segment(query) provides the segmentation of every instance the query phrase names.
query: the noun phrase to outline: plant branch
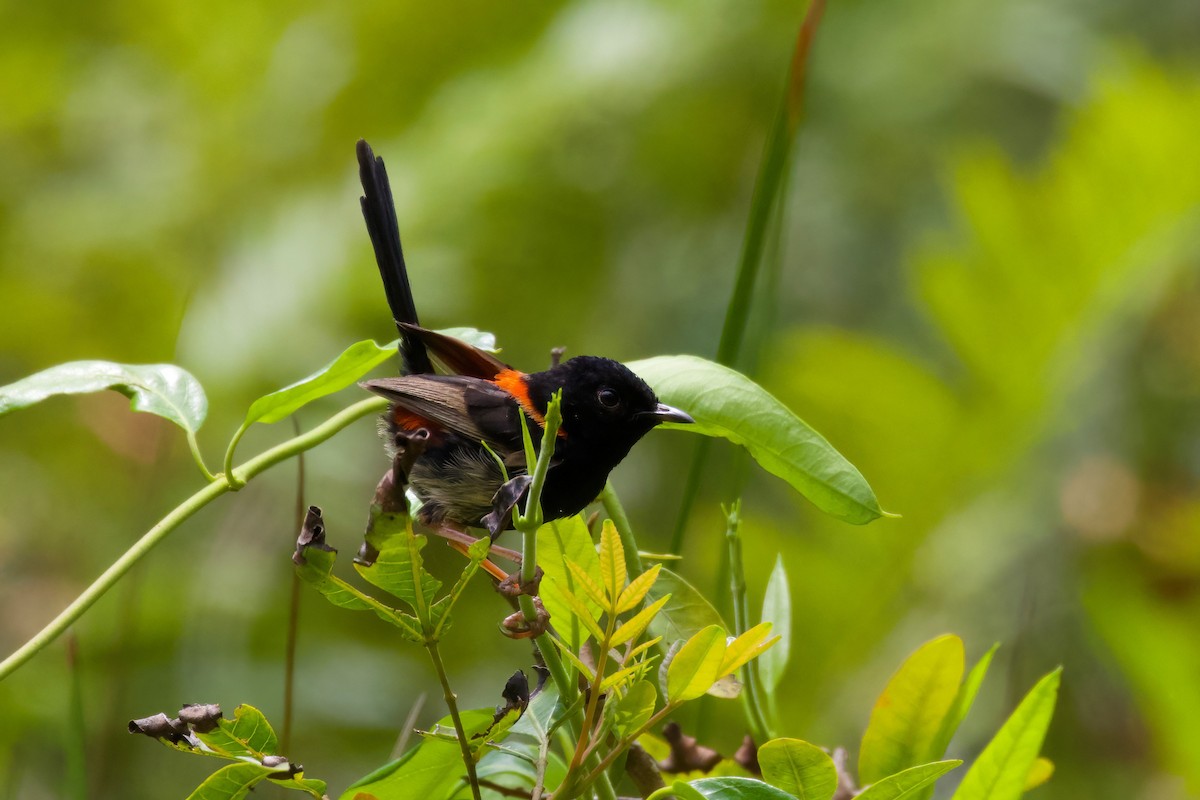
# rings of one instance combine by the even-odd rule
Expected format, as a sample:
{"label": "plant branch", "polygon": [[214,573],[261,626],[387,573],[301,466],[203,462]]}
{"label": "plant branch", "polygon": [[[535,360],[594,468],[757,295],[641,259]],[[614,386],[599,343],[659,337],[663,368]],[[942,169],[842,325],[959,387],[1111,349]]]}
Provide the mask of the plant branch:
{"label": "plant branch", "polygon": [[444,692],[444,699],[448,708],[456,733],[467,774],[469,784],[474,800],[481,800],[480,786],[475,763],[456,702],[456,696],[451,688],[446,670],[440,656],[436,641],[427,640],[425,644]]}
{"label": "plant branch", "polygon": [[[2,680],[59,637],[122,577],[172,531],[202,508],[232,489],[229,472],[216,478],[171,511],[127,550],[51,622],[0,664],[0,680]],[[382,398],[370,398],[345,409],[306,433],[286,441],[249,460],[232,472],[242,484],[271,467],[319,444],[360,418],[381,411],[388,402]]]}
{"label": "plant branch", "polygon": [[605,510],[615,526],[623,547],[627,571],[631,578],[640,575],[644,570],[631,524],[620,500],[610,479],[606,484],[600,498]]}
{"label": "plant branch", "polygon": [[[726,509],[727,519],[726,537],[729,550],[730,584],[734,613],[735,634],[740,636],[750,627],[740,532],[740,499]],[[755,741],[764,742],[768,740],[769,732],[763,707],[757,672],[751,662],[743,667],[742,675],[745,686],[742,697],[748,721]]]}

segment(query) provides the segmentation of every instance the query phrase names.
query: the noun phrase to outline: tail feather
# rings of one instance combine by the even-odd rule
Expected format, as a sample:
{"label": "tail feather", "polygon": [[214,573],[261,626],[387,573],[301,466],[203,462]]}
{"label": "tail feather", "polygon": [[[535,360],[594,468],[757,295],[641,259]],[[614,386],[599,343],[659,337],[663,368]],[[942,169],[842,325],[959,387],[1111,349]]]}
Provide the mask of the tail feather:
{"label": "tail feather", "polygon": [[360,201],[365,222],[373,247],[390,309],[400,334],[400,353],[402,361],[402,370],[405,374],[430,373],[434,371],[425,344],[420,338],[404,328],[403,324],[419,325],[402,249],[393,198],[383,159],[375,156],[369,144],[360,138],[356,148],[364,194]]}

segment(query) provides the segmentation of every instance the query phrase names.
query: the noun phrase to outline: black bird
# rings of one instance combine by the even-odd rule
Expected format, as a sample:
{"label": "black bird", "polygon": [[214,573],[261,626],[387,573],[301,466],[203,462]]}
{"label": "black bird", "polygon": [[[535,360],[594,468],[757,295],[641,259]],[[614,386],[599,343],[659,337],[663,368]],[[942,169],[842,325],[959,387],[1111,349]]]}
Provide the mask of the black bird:
{"label": "black bird", "polygon": [[[390,308],[400,333],[402,376],[364,382],[362,386],[392,401],[381,426],[390,441],[399,444],[417,437],[424,446],[407,471],[407,480],[422,503],[416,518],[458,542],[466,527],[484,527],[494,536],[511,526],[511,511],[528,481],[519,414],[524,413],[535,445],[540,442],[545,411],[554,392],[562,390],[562,422],[541,498],[544,518],[548,521],[576,514],[601,494],[609,474],[643,436],[662,422],[691,423],[688,414],[659,402],[649,386],[624,365],[607,358],[579,355],[542,372],[524,374],[488,353],[456,339],[420,327],[405,266],[393,199],[384,163],[362,139],[356,148],[364,193],[361,204]],[[434,374],[435,358],[452,374]]]}

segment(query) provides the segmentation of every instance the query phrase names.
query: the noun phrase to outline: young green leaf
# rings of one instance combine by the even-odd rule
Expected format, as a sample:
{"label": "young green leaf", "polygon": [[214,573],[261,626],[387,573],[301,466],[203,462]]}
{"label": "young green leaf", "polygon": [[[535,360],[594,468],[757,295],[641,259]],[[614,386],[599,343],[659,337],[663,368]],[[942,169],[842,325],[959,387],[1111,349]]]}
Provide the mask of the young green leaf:
{"label": "young green leaf", "polygon": [[[998,646],[994,644],[972,668],[960,687],[950,709],[943,719],[937,735],[925,755],[924,760],[933,760],[942,758],[957,729],[972,707]],[[930,787],[916,796],[916,800],[929,800],[934,790]]]}
{"label": "young green leaf", "polygon": [[458,743],[436,739],[425,739],[420,745],[386,766],[376,770],[353,784],[341,795],[340,800],[361,800],[365,797],[386,798],[444,798],[452,785],[459,780],[464,770],[461,752]]}
{"label": "young green leaf", "polygon": [[669,703],[676,704],[703,696],[716,680],[721,677],[720,669],[726,646],[726,635],[723,629],[714,625],[700,631],[683,644],[670,663],[667,672],[667,698]]}
{"label": "young green leaf", "polygon": [[199,382],[189,373],[178,366],[167,364],[133,365],[94,360],[70,362],[54,366],[0,388],[0,416],[36,403],[55,395],[90,393],[111,388],[130,398],[132,410],[158,415],[170,421],[189,433],[195,433],[204,422],[207,411],[207,398]]}
{"label": "young green leaf", "polygon": [[865,784],[874,783],[888,776],[924,762],[958,692],[964,669],[964,651],[961,639],[952,635],[945,635],[928,642],[912,654],[893,676],[875,704],[868,726],[861,743],[859,762],[859,780]]}
{"label": "young green leaf", "polygon": [[820,509],[841,520],[855,524],[865,524],[885,514],[862,474],[817,432],[749,378],[729,368],[694,356],[662,356],[629,363],[629,368],[648,382],[663,402],[684,409],[694,418],[695,424],[677,426],[681,430],[723,438],[743,446],[763,468],[788,482]]}
{"label": "young green leaf", "polygon": [[773,700],[786,670],[790,653],[791,619],[790,592],[782,555],[778,555],[765,591],[761,621],[772,623],[772,629],[779,637],[778,643],[758,658],[758,670],[765,692]]}
{"label": "young green leaf", "polygon": [[[573,617],[580,622],[590,635],[598,642],[603,642],[605,635],[592,612],[585,602],[574,593],[559,584],[557,588],[558,594]],[[555,584],[560,582],[551,579],[550,583]]]}
{"label": "young green leaf", "polygon": [[779,738],[767,742],[758,749],[758,759],[764,781],[802,800],[830,800],[838,786],[838,773],[832,758],[821,748],[799,739]]}
{"label": "young green leaf", "polygon": [[278,740],[272,727],[262,713],[252,706],[242,704],[235,709],[233,721],[222,717],[214,730],[196,734],[198,738],[211,748],[231,758],[246,756],[260,758],[265,755],[275,755],[278,751]]}
{"label": "young green leaf", "polygon": [[[684,785],[697,792],[705,800],[796,800],[796,796],[756,779],[741,777],[716,777],[696,780]],[[690,795],[679,794],[680,798]],[[799,800],[808,800],[802,796]]]}
{"label": "young green leaf", "polygon": [[[597,553],[586,525],[579,515],[545,524],[537,530],[537,562],[544,572],[540,595],[557,631],[573,649],[578,649],[585,637],[585,630],[575,618],[560,591],[559,586],[578,593],[583,593],[567,565],[573,563],[587,574],[597,586],[602,582]],[[600,605],[585,599],[594,617],[599,615]]]}
{"label": "young green leaf", "polygon": [[772,628],[771,622],[763,622],[746,631],[727,646],[719,672],[720,676],[730,675],[758,655],[764,652],[778,642],[779,637],[769,638]]}
{"label": "young green leaf", "polygon": [[687,640],[702,629],[713,625],[727,629],[719,614],[705,596],[680,576],[668,569],[663,568],[658,579],[648,593],[648,597],[656,600],[669,595],[671,599],[651,622],[650,629],[653,635],[662,637],[668,644],[681,640]]}
{"label": "young green leaf", "polygon": [[576,581],[575,586],[583,591],[583,594],[599,608],[607,608],[609,604],[604,591],[588,574],[583,568],[573,562],[567,562],[566,565],[571,575]]}
{"label": "young green leaf", "polygon": [[614,647],[619,646],[640,636],[651,623],[654,618],[670,600],[670,595],[666,595],[649,605],[617,628],[614,632],[609,644]]}
{"label": "young green leaf", "polygon": [[639,604],[649,591],[657,579],[658,575],[662,568],[662,564],[655,564],[630,582],[622,592],[617,603],[616,614],[622,614],[631,610]]}
{"label": "young green leaf", "polygon": [[442,583],[424,569],[421,551],[427,544],[427,537],[413,533],[408,515],[379,512],[378,507],[373,507],[368,540],[379,551],[374,562],[367,566],[356,563],[355,568],[368,582],[388,592],[411,606],[423,622],[428,622],[428,610]]}
{"label": "young green leaf", "polygon": [[927,790],[931,789],[938,778],[962,764],[962,760],[947,760],[912,767],[887,777],[871,785],[857,796],[857,800],[914,800]]}
{"label": "young green leaf", "polygon": [[572,663],[572,664],[589,683],[594,680],[595,674],[593,668],[587,665],[574,653],[569,645],[556,637],[552,636],[546,637],[565,658]]}
{"label": "young green leaf", "polygon": [[1053,714],[1062,671],[1058,668],[1041,679],[1026,696],[993,738],[967,773],[952,800],[1014,800],[1021,796],[1036,761]]}
{"label": "young green leaf", "polygon": [[602,583],[609,602],[605,609],[615,608],[617,601],[625,587],[627,579],[624,550],[614,524],[609,520],[605,520],[602,528],[599,558]]}
{"label": "young green leaf", "polygon": [[638,662],[627,667],[621,669],[607,676],[602,682],[600,688],[602,692],[606,692],[612,688],[623,684],[632,682],[631,677],[638,676],[645,672],[649,667],[653,659],[649,659],[646,661]]}
{"label": "young green leaf", "polygon": [[614,732],[620,739],[633,733],[649,720],[653,713],[657,697],[657,693],[651,681],[642,680],[633,684],[616,703],[614,715]]}

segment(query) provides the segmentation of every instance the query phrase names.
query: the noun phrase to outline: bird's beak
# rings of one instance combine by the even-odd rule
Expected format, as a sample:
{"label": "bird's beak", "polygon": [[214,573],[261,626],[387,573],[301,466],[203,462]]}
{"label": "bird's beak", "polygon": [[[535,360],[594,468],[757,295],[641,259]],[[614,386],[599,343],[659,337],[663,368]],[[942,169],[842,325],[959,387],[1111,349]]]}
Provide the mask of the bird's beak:
{"label": "bird's beak", "polygon": [[659,403],[654,411],[650,412],[643,412],[642,415],[652,417],[656,422],[656,424],[667,422],[681,424],[689,424],[694,423],[694,419],[685,412],[667,405]]}

